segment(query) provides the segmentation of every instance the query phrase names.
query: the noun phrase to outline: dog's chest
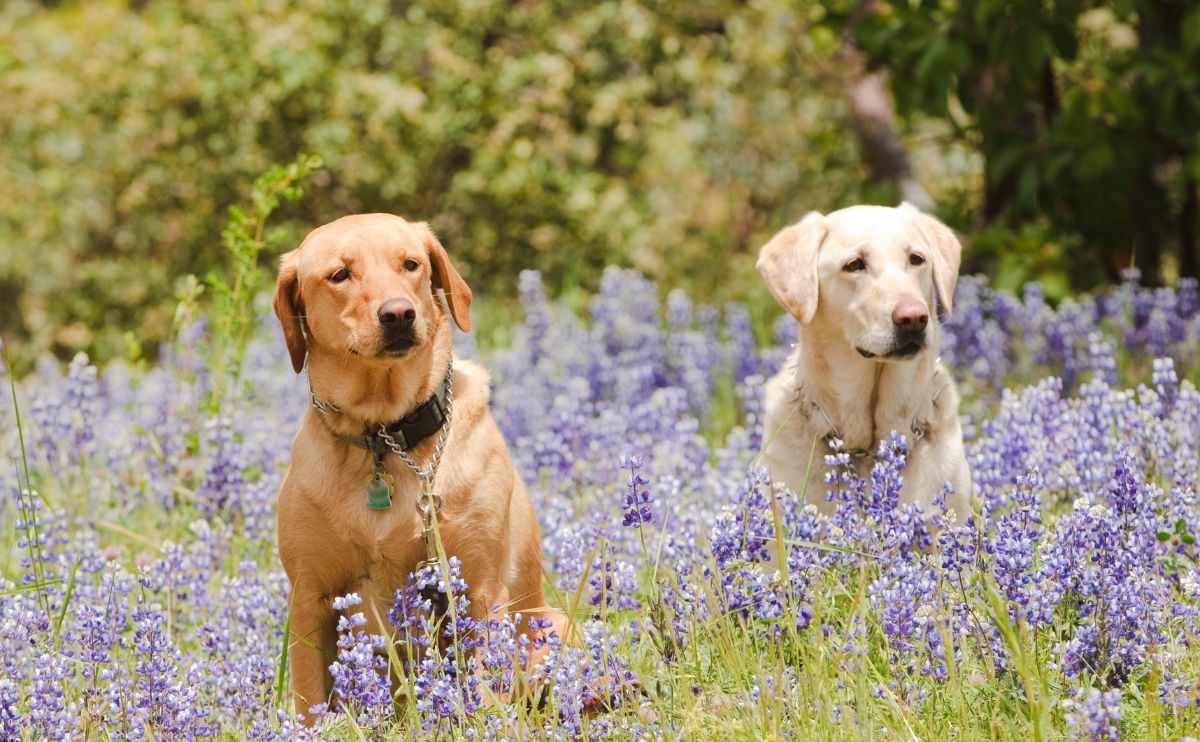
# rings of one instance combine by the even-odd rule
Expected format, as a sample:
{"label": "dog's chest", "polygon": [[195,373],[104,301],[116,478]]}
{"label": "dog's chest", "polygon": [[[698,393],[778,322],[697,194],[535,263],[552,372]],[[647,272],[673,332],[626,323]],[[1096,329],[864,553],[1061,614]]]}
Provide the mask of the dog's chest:
{"label": "dog's chest", "polygon": [[342,516],[327,520],[328,528],[339,531],[339,542],[353,545],[358,569],[387,570],[402,565],[410,554],[424,553],[422,538],[422,521],[416,506],[419,486],[412,476],[389,465],[386,470],[389,485],[390,505],[378,507],[368,490],[374,475],[369,469],[349,472],[343,477],[341,489],[349,495],[341,504]]}
{"label": "dog's chest", "polygon": [[418,564],[426,556],[420,519],[415,512],[392,512],[368,511],[357,523],[352,533],[345,534],[353,545],[354,559],[346,577],[350,582],[366,587],[370,585],[383,597],[389,596],[397,589],[403,586],[409,573],[416,569]]}

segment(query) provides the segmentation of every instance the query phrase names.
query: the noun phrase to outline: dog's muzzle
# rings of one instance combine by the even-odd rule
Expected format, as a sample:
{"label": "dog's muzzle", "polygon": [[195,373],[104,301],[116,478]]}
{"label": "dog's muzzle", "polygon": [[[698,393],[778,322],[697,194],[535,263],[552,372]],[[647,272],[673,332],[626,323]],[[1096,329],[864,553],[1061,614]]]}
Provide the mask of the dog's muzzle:
{"label": "dog's muzzle", "polygon": [[416,310],[412,302],[406,299],[390,299],[380,306],[377,314],[382,331],[382,338],[379,355],[401,355],[420,343],[415,333]]}
{"label": "dog's muzzle", "polygon": [[915,332],[898,331],[892,349],[885,354],[885,358],[898,359],[910,358],[916,355],[926,347],[926,333],[922,330]]}
{"label": "dog's muzzle", "polygon": [[875,352],[856,346],[855,350],[865,359],[872,359],[879,358],[897,360],[902,360],[914,357],[927,347],[927,338],[924,330],[918,331],[906,331],[898,330],[895,334],[893,341],[889,348],[881,352]]}

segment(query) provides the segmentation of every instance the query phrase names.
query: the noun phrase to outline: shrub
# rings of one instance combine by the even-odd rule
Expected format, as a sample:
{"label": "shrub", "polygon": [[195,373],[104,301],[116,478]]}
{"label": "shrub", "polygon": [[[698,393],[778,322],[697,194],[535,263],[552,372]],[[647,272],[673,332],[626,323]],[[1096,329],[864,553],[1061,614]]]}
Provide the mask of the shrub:
{"label": "shrub", "polygon": [[701,6],[619,2],[562,4],[319,0],[213,3],[196,0],[66,3],[51,9],[19,0],[0,10],[0,150],[6,173],[0,188],[0,294],[17,298],[17,311],[0,312],[0,335],[8,337],[19,369],[48,349],[66,358],[81,348],[102,359],[122,352],[122,332],[130,328],[151,348],[169,334],[176,282],[218,263],[225,208],[246,198],[248,184],[272,163],[292,161],[303,150],[328,165],[302,202],[280,212],[295,242],[307,228],[348,212],[389,211],[431,221],[473,283],[485,291],[513,296],[515,274],[524,267],[540,268],[552,286],[593,288],[605,263],[632,263],[655,278],[672,277],[718,299],[731,298],[730,278],[750,272],[757,245],[805,209],[852,200],[857,164],[850,135],[837,126],[837,83],[831,71],[832,36],[810,34],[805,7],[718,2]]}

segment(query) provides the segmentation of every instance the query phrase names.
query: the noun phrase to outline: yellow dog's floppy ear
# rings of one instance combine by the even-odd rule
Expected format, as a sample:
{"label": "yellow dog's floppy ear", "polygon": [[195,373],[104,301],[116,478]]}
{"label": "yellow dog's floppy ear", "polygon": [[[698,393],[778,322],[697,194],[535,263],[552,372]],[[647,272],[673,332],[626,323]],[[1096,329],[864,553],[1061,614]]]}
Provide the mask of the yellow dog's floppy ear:
{"label": "yellow dog's floppy ear", "polygon": [[453,320],[463,332],[471,332],[470,307],[473,295],[470,288],[460,274],[451,263],[446,251],[427,223],[421,222],[414,225],[422,233],[432,265],[432,289],[442,288],[445,292]]}
{"label": "yellow dog's floppy ear", "polygon": [[952,303],[960,266],[962,246],[954,232],[939,220],[922,212],[907,202],[903,202],[899,208],[908,212],[918,235],[931,251],[931,263],[934,284],[940,301],[948,314],[952,309]]}
{"label": "yellow dog's floppy ear", "polygon": [[782,230],[761,248],[756,265],[771,292],[781,305],[803,325],[811,321],[817,309],[819,288],[817,268],[817,257],[820,245],[829,231],[826,221],[821,213],[814,211],[805,216],[801,221]]}
{"label": "yellow dog's floppy ear", "polygon": [[304,366],[307,350],[307,343],[303,327],[303,306],[300,300],[298,274],[295,263],[294,250],[282,256],[277,288],[273,303],[275,312],[281,324],[295,373],[300,373]]}

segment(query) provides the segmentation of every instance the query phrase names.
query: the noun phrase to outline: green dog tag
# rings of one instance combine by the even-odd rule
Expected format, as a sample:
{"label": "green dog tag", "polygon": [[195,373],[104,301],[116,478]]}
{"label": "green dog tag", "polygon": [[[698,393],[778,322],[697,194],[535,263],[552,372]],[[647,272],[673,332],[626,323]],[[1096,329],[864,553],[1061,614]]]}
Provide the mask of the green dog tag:
{"label": "green dog tag", "polygon": [[391,492],[393,479],[390,474],[376,472],[371,475],[367,485],[367,504],[370,509],[388,509],[391,505]]}

